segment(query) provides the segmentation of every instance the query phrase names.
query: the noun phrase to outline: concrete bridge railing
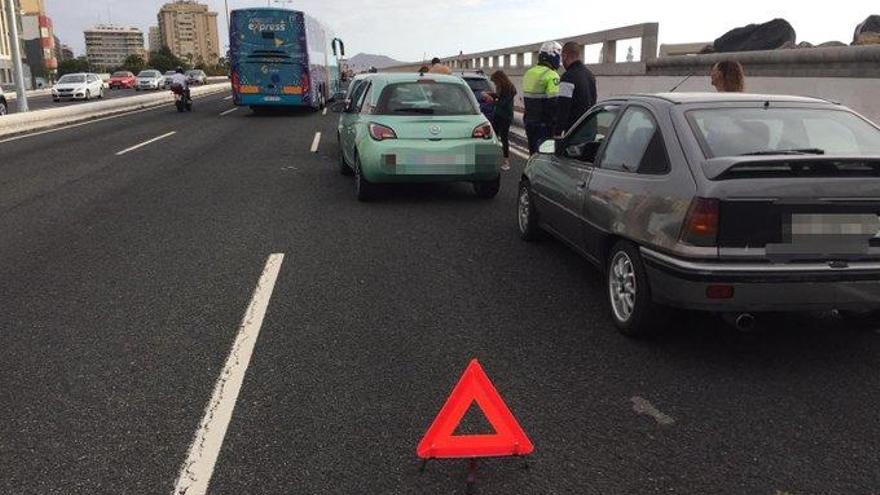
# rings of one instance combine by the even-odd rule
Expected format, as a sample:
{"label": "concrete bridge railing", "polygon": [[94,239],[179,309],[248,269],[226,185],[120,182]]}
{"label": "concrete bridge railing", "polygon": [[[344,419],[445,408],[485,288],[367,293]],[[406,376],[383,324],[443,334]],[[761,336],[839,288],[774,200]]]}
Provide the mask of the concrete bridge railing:
{"label": "concrete bridge railing", "polygon": [[[588,64],[597,78],[600,99],[624,94],[666,92],[688,78],[677,91],[714,91],[708,77],[712,66],[722,60],[736,60],[743,64],[747,75],[746,91],[756,93],[802,95],[837,101],[856,110],[876,122],[880,122],[880,45],[790,49],[751,52],[657,57],[659,26],[656,22],[624,27],[556,40],[561,42],[577,41],[586,46],[601,45],[601,64]],[[487,75],[498,69],[503,69],[520,89],[523,74],[537,59],[537,52],[543,42],[447,57],[440,59],[455,71],[483,70]],[[618,41],[641,38],[641,56],[639,61],[616,63]],[[424,63],[416,63],[387,68],[392,72],[416,72]],[[516,105],[523,105],[520,97]]]}

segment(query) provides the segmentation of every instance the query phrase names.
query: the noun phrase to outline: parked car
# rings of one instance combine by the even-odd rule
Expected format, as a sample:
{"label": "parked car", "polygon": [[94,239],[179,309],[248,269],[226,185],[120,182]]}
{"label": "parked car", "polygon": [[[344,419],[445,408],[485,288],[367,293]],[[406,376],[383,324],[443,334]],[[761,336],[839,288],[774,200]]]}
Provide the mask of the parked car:
{"label": "parked car", "polygon": [[191,86],[198,85],[207,85],[207,77],[206,73],[202,70],[191,70],[187,71],[185,75],[187,80],[187,84]]}
{"label": "parked car", "polygon": [[604,271],[612,320],[625,335],[643,335],[659,328],[667,307],[725,313],[743,329],[753,324],[755,313],[836,309],[858,315],[880,310],[880,128],[841,105],[809,98],[739,94],[681,94],[614,98],[595,106],[559,140],[546,141],[529,161],[521,180],[518,202],[518,226],[522,237],[529,241],[545,231],[562,240]]}
{"label": "parked car", "polygon": [[490,124],[480,113],[472,92],[460,77],[433,74],[373,74],[354,81],[350,99],[333,105],[334,111],[342,112],[338,128],[341,173],[355,176],[356,195],[360,201],[375,197],[378,184],[426,182],[471,182],[477,195],[483,198],[494,198],[500,190],[501,147]]}
{"label": "parked car", "polygon": [[132,72],[126,71],[119,71],[112,74],[109,81],[109,89],[133,89],[137,83],[137,78]]}
{"label": "parked car", "polygon": [[163,88],[166,89],[171,89],[171,85],[172,78],[176,72],[177,71],[171,70],[164,72],[163,79]]}
{"label": "parked car", "polygon": [[51,91],[53,101],[58,102],[65,99],[82,100],[89,100],[96,97],[103,98],[104,92],[104,87],[103,82],[97,74],[91,73],[78,73],[74,74],[66,74],[59,79]]}
{"label": "parked car", "polygon": [[0,87],[0,117],[4,116],[8,114],[8,102],[5,96],[4,91],[2,87]]}
{"label": "parked car", "polygon": [[163,88],[164,82],[164,78],[160,72],[156,70],[147,69],[140,72],[137,77],[137,81],[136,90],[158,90]]}
{"label": "parked car", "polygon": [[494,85],[488,77],[480,70],[476,71],[466,71],[455,73],[465,81],[473,92],[480,105],[481,112],[491,121],[494,119],[494,103],[484,101],[483,95],[488,92],[490,93],[495,91]]}

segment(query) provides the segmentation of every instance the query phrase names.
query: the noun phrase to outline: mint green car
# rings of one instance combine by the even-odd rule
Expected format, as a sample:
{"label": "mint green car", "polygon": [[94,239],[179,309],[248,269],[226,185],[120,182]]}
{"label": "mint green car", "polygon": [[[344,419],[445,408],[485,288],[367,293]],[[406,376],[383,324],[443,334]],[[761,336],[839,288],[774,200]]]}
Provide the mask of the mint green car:
{"label": "mint green car", "polygon": [[347,100],[334,105],[333,110],[341,113],[338,129],[340,149],[340,169],[343,174],[355,176],[357,198],[363,202],[377,195],[379,184],[449,182],[471,182],[478,197],[489,199],[496,197],[500,187],[501,146],[490,124],[481,113],[476,99],[466,83],[460,77],[432,74],[372,74],[356,77],[349,90]]}

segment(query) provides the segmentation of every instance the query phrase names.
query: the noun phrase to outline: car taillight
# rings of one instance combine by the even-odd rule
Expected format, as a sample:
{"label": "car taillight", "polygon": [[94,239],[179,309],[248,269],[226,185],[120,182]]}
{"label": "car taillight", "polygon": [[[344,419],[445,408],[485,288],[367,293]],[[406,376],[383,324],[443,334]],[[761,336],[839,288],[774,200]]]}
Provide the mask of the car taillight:
{"label": "car taillight", "polygon": [[685,221],[680,237],[682,241],[693,246],[704,247],[711,247],[716,245],[719,227],[719,202],[717,199],[695,198],[692,202]]}
{"label": "car taillight", "polygon": [[240,83],[238,74],[235,72],[232,73],[231,81],[233,92],[238,93],[240,92]]}
{"label": "car taillight", "polygon": [[482,124],[473,130],[472,138],[477,139],[491,139],[493,136],[493,130],[491,124],[487,123]]}
{"label": "car taillight", "polygon": [[374,123],[369,123],[369,131],[370,135],[374,140],[379,141],[387,140],[392,139],[397,139],[396,133],[389,127]]}
{"label": "car taillight", "polygon": [[303,93],[306,94],[310,91],[310,78],[308,74],[304,74],[302,78],[302,85],[301,83]]}

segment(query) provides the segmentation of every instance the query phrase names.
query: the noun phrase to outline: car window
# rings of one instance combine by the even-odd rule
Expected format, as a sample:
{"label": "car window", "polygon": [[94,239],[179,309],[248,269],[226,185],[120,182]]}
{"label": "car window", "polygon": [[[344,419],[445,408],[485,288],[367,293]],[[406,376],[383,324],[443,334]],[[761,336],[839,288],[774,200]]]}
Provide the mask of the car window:
{"label": "car window", "polygon": [[367,82],[363,81],[359,81],[355,83],[354,82],[355,86],[351,94],[350,103],[352,111],[358,111],[360,107],[359,104],[367,88]]}
{"label": "car window", "polygon": [[619,106],[607,106],[593,112],[576,125],[566,136],[562,142],[562,147],[567,157],[572,158],[588,163],[593,163],[600,148],[609,133],[619,111]]}
{"label": "car window", "polygon": [[480,78],[466,78],[465,81],[468,85],[470,89],[476,93],[483,92],[492,92],[493,90],[492,85],[488,79]]}
{"label": "car window", "polygon": [[708,158],[791,150],[817,149],[827,154],[842,154],[862,156],[880,153],[880,131],[853,113],[835,109],[763,108],[736,108],[695,110],[688,113],[688,118],[705,154]]}
{"label": "car window", "polygon": [[630,107],[624,113],[615,127],[608,141],[601,163],[601,168],[606,169],[633,173],[650,174],[663,174],[669,170],[669,162],[662,136],[655,119],[647,109],[639,107]]}
{"label": "car window", "polygon": [[472,94],[465,84],[439,82],[429,79],[423,79],[418,81],[389,84],[383,89],[375,109],[375,113],[382,115],[479,115],[479,110],[473,102]]}
{"label": "car window", "polygon": [[356,109],[357,112],[362,113],[371,113],[372,109],[369,103],[370,102],[373,89],[372,84],[368,84],[362,96],[358,102]]}

